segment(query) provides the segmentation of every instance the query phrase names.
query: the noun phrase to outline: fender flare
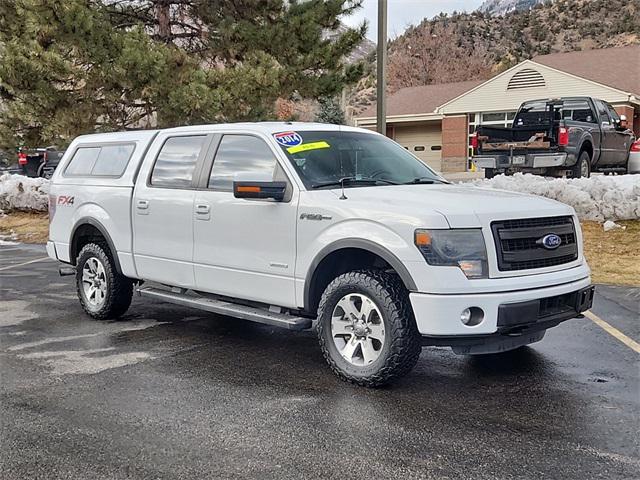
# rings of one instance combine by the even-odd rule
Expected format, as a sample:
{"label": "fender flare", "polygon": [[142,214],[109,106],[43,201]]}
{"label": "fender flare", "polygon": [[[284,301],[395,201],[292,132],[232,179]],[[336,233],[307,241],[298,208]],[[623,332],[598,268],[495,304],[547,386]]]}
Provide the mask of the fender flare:
{"label": "fender flare", "polygon": [[592,153],[590,159],[591,166],[600,161],[601,148],[602,138],[600,140],[600,145],[597,149],[593,136],[590,131],[585,131],[580,140],[579,145],[575,152],[576,165],[578,163],[580,154],[585,150],[586,144],[590,144]]}
{"label": "fender flare", "polygon": [[74,240],[78,229],[85,225],[90,225],[96,228],[101,234],[104,237],[111,252],[116,269],[118,273],[122,273],[122,271],[115,246],[105,227],[97,220],[91,217],[81,217],[76,223],[72,231],[70,238],[69,249],[70,259],[72,264],[75,265],[76,259],[78,252],[74,252]]}
{"label": "fender flare", "polygon": [[312,281],[318,266],[327,256],[336,251],[347,248],[355,248],[367,251],[378,256],[387,262],[397,273],[408,290],[414,292],[418,290],[414,281],[405,265],[389,250],[370,240],[357,238],[341,239],[326,246],[320,250],[311,263],[306,275],[304,289],[304,304],[305,310],[309,311],[311,306],[311,287]]}

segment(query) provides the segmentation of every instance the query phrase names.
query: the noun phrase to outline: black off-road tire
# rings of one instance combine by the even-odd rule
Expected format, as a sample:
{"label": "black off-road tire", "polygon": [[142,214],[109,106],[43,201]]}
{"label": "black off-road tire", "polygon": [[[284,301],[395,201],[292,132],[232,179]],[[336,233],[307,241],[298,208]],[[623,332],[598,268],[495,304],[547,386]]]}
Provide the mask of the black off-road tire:
{"label": "black off-road tire", "polygon": [[[417,329],[407,290],[397,276],[380,270],[364,270],[349,272],[338,276],[327,286],[320,301],[318,313],[317,332],[321,349],[326,360],[331,368],[338,377],[349,382],[368,387],[378,387],[389,383],[407,374],[417,363],[422,348],[420,335]],[[357,366],[350,363],[341,356],[332,338],[331,319],[334,309],[339,300],[350,293],[366,295],[374,302],[382,315],[385,329],[385,340],[378,358],[371,364],[364,366]]]}
{"label": "black off-road tire", "polygon": [[488,179],[494,178],[495,174],[496,176],[495,169],[493,168],[485,168],[484,170],[485,178]]}
{"label": "black off-road tire", "polygon": [[[83,309],[92,318],[100,320],[118,318],[126,312],[131,304],[133,292],[133,281],[118,272],[108,245],[101,243],[89,243],[82,248],[77,257],[76,268],[76,280],[77,294]],[[84,264],[91,257],[97,258],[103,265],[107,289],[105,299],[99,307],[92,306],[85,297],[82,281]]]}
{"label": "black off-road tire", "polygon": [[[578,160],[575,165],[571,168],[572,178],[580,178],[584,177],[589,178],[591,173],[591,159],[587,150],[580,153]],[[586,172],[585,176],[583,168],[583,164],[585,164]]]}

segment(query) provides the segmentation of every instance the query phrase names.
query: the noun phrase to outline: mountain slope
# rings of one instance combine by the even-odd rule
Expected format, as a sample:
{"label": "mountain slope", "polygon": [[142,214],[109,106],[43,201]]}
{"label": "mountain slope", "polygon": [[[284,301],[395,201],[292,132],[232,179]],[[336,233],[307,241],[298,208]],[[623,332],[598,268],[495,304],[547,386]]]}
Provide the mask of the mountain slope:
{"label": "mountain slope", "polygon": [[[389,44],[389,84],[392,89],[434,83],[442,83],[486,78],[523,60],[542,54],[618,46],[640,43],[640,0],[558,0],[537,5],[529,10],[512,12],[501,16],[494,16],[480,11],[450,15],[443,14],[410,28],[402,35]],[[525,0],[495,0],[503,6],[507,3],[520,2]]]}
{"label": "mountain slope", "polygon": [[485,0],[477,10],[480,12],[494,16],[503,15],[515,11],[519,11],[528,10],[536,5],[544,2],[546,0]]}

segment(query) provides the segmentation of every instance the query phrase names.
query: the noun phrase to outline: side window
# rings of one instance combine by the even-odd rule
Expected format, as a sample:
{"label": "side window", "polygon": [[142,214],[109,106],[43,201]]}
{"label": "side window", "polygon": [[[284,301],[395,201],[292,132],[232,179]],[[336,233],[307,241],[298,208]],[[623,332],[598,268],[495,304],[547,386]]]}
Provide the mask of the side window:
{"label": "side window", "polygon": [[601,101],[597,100],[595,102],[599,117],[600,117],[600,123],[604,122],[611,123],[611,121],[609,115],[605,106]]}
{"label": "side window", "polygon": [[150,184],[156,186],[174,188],[191,188],[193,175],[198,158],[206,139],[205,135],[187,136],[172,137],[166,140],[161,149],[156,160],[151,176]]}
{"label": "side window", "polygon": [[81,176],[90,174],[100,153],[101,147],[82,147],[77,149],[65,170],[65,175]]}
{"label": "side window", "polygon": [[609,115],[609,116],[614,123],[618,123],[620,119],[619,115],[611,105],[607,103],[604,104],[607,108]]}
{"label": "side window", "polygon": [[234,177],[235,173],[250,172],[261,173],[273,178],[274,172],[277,162],[276,158],[266,143],[262,140],[256,137],[248,135],[236,135],[231,134],[223,136],[217,151],[207,187],[218,190],[232,191]]}
{"label": "side window", "polygon": [[597,122],[588,102],[584,101],[580,101],[570,102],[566,101],[563,106],[563,119],[571,119],[575,121],[588,122],[592,123]]}
{"label": "side window", "polygon": [[69,164],[65,170],[64,174],[70,176],[114,176],[118,177],[123,174],[135,148],[134,144],[119,144],[115,145],[110,145],[91,147],[81,147],[76,150]]}
{"label": "side window", "polygon": [[130,144],[122,145],[108,145],[102,147],[95,164],[91,172],[91,175],[102,176],[119,176],[123,174],[134,150],[134,145]]}

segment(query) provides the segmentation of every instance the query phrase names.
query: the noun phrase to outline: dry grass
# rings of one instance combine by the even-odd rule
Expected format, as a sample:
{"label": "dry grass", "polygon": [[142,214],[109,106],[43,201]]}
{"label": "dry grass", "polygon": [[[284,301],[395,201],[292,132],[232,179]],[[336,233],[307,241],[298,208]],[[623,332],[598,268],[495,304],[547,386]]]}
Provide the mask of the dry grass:
{"label": "dry grass", "polygon": [[632,221],[619,221],[618,224],[626,226],[625,230],[617,229],[604,232],[602,224],[594,222],[583,222],[582,226],[584,237],[585,254],[592,270],[592,279],[594,283],[601,283],[636,286],[640,286],[640,220]]}
{"label": "dry grass", "polygon": [[25,243],[46,243],[48,236],[48,213],[38,213],[14,211],[9,214],[0,217],[0,236],[5,236],[9,239]]}
{"label": "dry grass", "polygon": [[[640,221],[622,221],[618,224],[626,226],[625,230],[617,229],[605,233],[601,224],[594,222],[582,222],[584,236],[585,253],[592,271],[593,283],[599,283],[640,286]],[[46,243],[48,236],[48,215],[44,213],[13,212],[0,218],[0,235],[14,235],[16,240],[25,243]]]}

